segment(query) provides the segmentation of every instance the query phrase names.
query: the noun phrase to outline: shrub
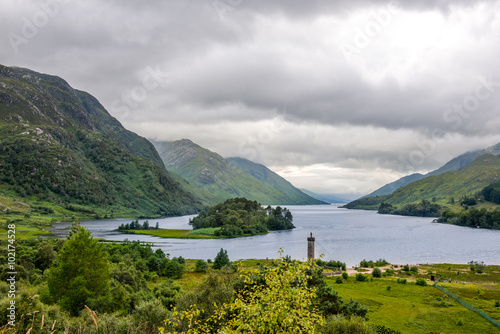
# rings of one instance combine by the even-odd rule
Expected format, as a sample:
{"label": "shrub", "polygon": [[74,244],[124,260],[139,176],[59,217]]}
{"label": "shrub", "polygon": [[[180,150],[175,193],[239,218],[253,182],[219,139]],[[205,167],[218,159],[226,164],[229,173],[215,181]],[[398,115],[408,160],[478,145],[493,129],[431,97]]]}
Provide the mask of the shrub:
{"label": "shrub", "polygon": [[168,260],[165,265],[164,274],[166,277],[170,278],[177,279],[181,278],[184,273],[185,267],[185,266],[181,264],[176,260],[172,259],[173,260]]}
{"label": "shrub", "polygon": [[372,276],[377,278],[381,278],[382,277],[382,273],[381,269],[377,268],[375,268],[372,273]]}
{"label": "shrub", "polygon": [[336,279],[335,283],[340,284],[344,283],[343,282],[343,278],[341,276],[337,276]]}
{"label": "shrub", "polygon": [[358,281],[362,282],[367,280],[367,276],[361,273],[357,273],[359,274],[356,274],[356,281]]}
{"label": "shrub", "polygon": [[500,307],[500,301],[496,301],[495,303],[495,307]]}
{"label": "shrub", "polygon": [[358,317],[346,317],[338,315],[328,317],[326,324],[320,327],[318,332],[327,334],[346,333],[369,334],[374,334],[377,332],[371,328],[362,318]]}
{"label": "shrub", "polygon": [[373,328],[377,334],[401,334],[401,332],[397,331],[387,327],[379,325],[374,325]]}
{"label": "shrub", "polygon": [[383,274],[383,276],[393,276],[394,274],[394,270],[392,269],[386,269],[386,270]]}
{"label": "shrub", "polygon": [[397,281],[397,283],[404,284],[406,284],[407,280],[408,279],[402,278],[398,278]]}
{"label": "shrub", "polygon": [[414,267],[411,267],[409,271],[415,274],[419,273],[418,272],[418,267],[412,266]]}
{"label": "shrub", "polygon": [[470,268],[471,271],[475,271],[478,273],[483,273],[486,266],[483,261],[479,263],[478,261],[471,261],[467,264],[469,264]]}
{"label": "shrub", "polygon": [[219,270],[220,269],[227,265],[229,266],[231,263],[228,256],[227,252],[228,251],[221,248],[221,249],[217,255],[216,256],[213,263],[213,269]]}
{"label": "shrub", "polygon": [[347,272],[344,271],[342,274],[342,278],[345,280],[347,280],[349,276]]}
{"label": "shrub", "polygon": [[425,279],[421,278],[420,278],[416,280],[416,285],[425,286],[427,286],[427,283]]}
{"label": "shrub", "polygon": [[205,272],[208,268],[208,264],[204,260],[200,259],[196,261],[195,266],[195,271],[198,272]]}

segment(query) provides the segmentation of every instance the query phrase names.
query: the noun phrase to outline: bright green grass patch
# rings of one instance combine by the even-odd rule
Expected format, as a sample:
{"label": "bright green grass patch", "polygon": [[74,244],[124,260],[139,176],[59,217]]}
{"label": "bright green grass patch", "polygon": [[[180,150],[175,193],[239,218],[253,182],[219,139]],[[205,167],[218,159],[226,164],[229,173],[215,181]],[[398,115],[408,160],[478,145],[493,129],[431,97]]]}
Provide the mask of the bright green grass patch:
{"label": "bright green grass patch", "polygon": [[[15,234],[15,239],[17,240],[33,238],[43,235],[52,235],[49,231],[44,229],[40,229],[36,227],[30,227],[20,226],[16,223]],[[0,228],[0,240],[7,240],[8,238],[7,230],[4,228]]]}
{"label": "bright green grass patch", "polygon": [[[352,276],[342,284],[335,284],[333,279],[327,279],[345,300],[349,300],[350,297],[369,307],[368,322],[373,324],[386,326],[404,333],[418,333],[441,332],[449,334],[456,333],[498,333],[498,328],[474,312],[470,311],[431,285],[424,287],[409,282],[405,284],[398,284],[395,279],[377,279],[372,282],[356,282]],[[390,291],[386,288],[391,285]]]}
{"label": "bright green grass patch", "polygon": [[126,233],[135,234],[150,235],[165,238],[171,238],[192,239],[207,239],[220,238],[215,236],[205,235],[198,235],[190,233],[194,230],[174,229],[152,229],[150,230],[128,230],[124,232]]}
{"label": "bright green grass patch", "polygon": [[475,284],[445,283],[440,283],[441,286],[449,291],[459,298],[476,308],[484,312],[494,319],[500,322],[500,307],[495,307],[495,302],[500,300],[500,289],[498,284],[477,283]]}
{"label": "bright green grass patch", "polygon": [[215,235],[215,231],[222,229],[219,227],[213,228],[215,227],[210,227],[208,228],[202,228],[194,230],[191,231],[190,235],[202,235],[213,236]]}
{"label": "bright green grass patch", "polygon": [[[220,229],[220,227],[216,228],[203,228],[194,230],[176,229],[160,229],[138,230],[129,230],[123,231],[124,233],[150,235],[165,238],[170,238],[193,239],[206,239],[229,238],[226,236],[215,236],[215,231]],[[247,234],[236,237],[254,236],[249,234],[248,234]],[[265,233],[259,233],[262,234],[267,234]]]}

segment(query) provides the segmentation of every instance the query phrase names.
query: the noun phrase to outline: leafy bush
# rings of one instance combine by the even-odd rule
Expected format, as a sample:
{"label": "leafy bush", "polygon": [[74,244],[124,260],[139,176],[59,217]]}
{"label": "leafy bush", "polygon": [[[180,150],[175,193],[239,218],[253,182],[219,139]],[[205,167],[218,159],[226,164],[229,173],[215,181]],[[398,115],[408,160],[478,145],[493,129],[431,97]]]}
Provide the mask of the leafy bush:
{"label": "leafy bush", "polygon": [[356,281],[358,281],[362,282],[367,280],[367,276],[361,273],[357,273],[356,276]]}
{"label": "leafy bush", "polygon": [[473,197],[466,197],[461,201],[461,205],[464,206],[473,206],[477,204],[477,200]]}
{"label": "leafy bush", "polygon": [[343,278],[341,276],[337,276],[336,279],[335,283],[340,284],[344,283],[343,282]]}
{"label": "leafy bush", "polygon": [[423,286],[427,286],[427,283],[425,279],[421,278],[420,278],[416,280],[416,285]]}
{"label": "leafy bush", "polygon": [[326,324],[318,328],[318,332],[324,334],[354,333],[359,334],[376,334],[377,332],[360,317],[347,317],[336,315],[328,318]]}
{"label": "leafy bush", "polygon": [[372,273],[372,276],[376,278],[380,278],[382,277],[382,273],[381,269],[377,268],[375,268]]}
{"label": "leafy bush", "polygon": [[472,261],[471,261],[467,264],[469,264],[470,268],[471,271],[475,271],[478,273],[483,273],[486,266],[484,262]]}
{"label": "leafy bush", "polygon": [[342,278],[345,280],[347,280],[349,276],[347,272],[345,271],[343,272],[342,273]]}
{"label": "leafy bush", "polygon": [[346,263],[344,262],[332,260],[328,261],[324,261],[320,259],[318,259],[317,258],[316,263],[318,266],[322,266],[338,268],[342,268],[342,270],[346,271]]}
{"label": "leafy bush", "polygon": [[206,272],[207,268],[208,270],[208,266],[207,262],[201,259],[200,259],[196,261],[195,266],[195,271],[198,272]]}
{"label": "leafy bush", "polygon": [[385,266],[389,264],[385,259],[381,259],[375,260],[377,261],[363,259],[360,263],[360,267],[372,268],[377,267],[381,267]]}
{"label": "leafy bush", "polygon": [[401,334],[401,332],[388,328],[384,326],[376,325],[374,325],[373,328],[377,334]]}
{"label": "leafy bush", "polygon": [[407,279],[403,278],[398,278],[397,281],[397,283],[401,284],[405,284],[407,283]]}

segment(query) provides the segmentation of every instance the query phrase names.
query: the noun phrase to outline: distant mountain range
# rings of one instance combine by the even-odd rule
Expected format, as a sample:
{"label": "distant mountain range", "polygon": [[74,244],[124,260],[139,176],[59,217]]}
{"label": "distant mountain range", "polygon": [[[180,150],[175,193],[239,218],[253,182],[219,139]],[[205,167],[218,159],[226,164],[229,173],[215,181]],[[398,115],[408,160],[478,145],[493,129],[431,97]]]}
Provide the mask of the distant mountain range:
{"label": "distant mountain range", "polygon": [[0,66],[0,191],[3,196],[19,198],[28,203],[44,202],[55,203],[64,210],[83,210],[82,207],[101,208],[117,214],[121,212],[138,216],[173,215],[193,213],[202,208],[201,202],[172,179],[154,147],[148,140],[125,129],[116,119],[112,117],[96,99],[87,93],[73,89],[67,82],[58,77],[38,73],[27,69]]}
{"label": "distant mountain range", "polygon": [[391,194],[401,187],[429,176],[435,176],[451,171],[457,171],[471,163],[479,157],[485,154],[489,154],[496,155],[500,154],[500,143],[482,150],[467,152],[451,160],[441,167],[424,175],[419,173],[412,174],[401,178],[382,187],[367,195],[362,197],[371,197]]}
{"label": "distant mountain range", "polygon": [[351,201],[351,200],[332,194],[318,194],[311,191],[305,189],[301,189],[301,191],[310,196],[319,200],[329,203],[333,204],[338,203],[347,203]]}
{"label": "distant mountain range", "polygon": [[172,142],[153,142],[159,153],[167,169],[181,176],[187,182],[183,183],[179,180],[185,187],[209,204],[220,202],[229,198],[240,197],[258,201],[263,204],[318,204],[323,203],[303,193],[281,177],[266,167],[241,158],[231,158],[226,160],[218,154],[202,147],[187,139],[184,139]]}
{"label": "distant mountain range", "polygon": [[451,160],[440,168],[425,175],[419,174],[412,174],[387,185],[368,195],[345,205],[346,208],[369,209],[376,209],[383,202],[395,205],[403,205],[420,201],[424,199],[446,206],[452,205],[456,201],[465,196],[472,196],[486,186],[500,179],[500,157],[496,156],[500,153],[500,143],[482,150],[465,153]]}

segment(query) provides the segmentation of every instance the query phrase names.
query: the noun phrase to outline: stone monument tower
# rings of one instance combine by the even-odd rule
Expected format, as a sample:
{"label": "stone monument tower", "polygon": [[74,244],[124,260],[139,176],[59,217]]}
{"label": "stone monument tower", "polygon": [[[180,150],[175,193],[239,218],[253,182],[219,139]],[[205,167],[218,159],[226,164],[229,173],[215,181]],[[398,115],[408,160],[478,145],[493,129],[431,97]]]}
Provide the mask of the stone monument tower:
{"label": "stone monument tower", "polygon": [[309,261],[312,259],[314,259],[314,247],[315,239],[312,235],[312,233],[311,231],[310,237],[307,238],[308,244],[308,250],[307,254],[308,260]]}

